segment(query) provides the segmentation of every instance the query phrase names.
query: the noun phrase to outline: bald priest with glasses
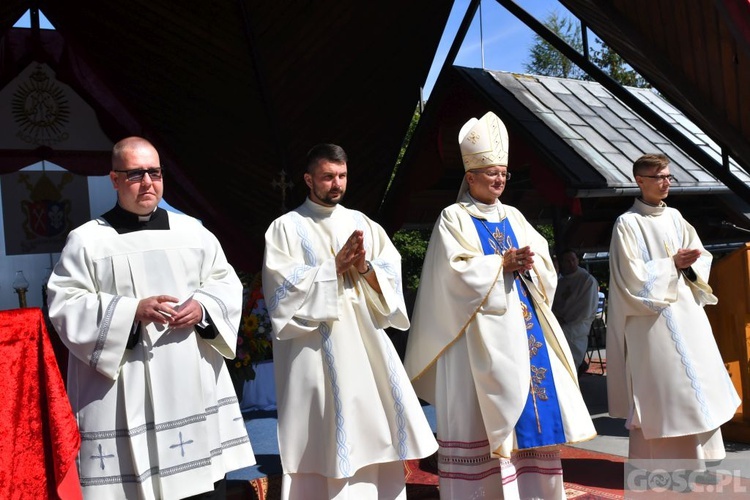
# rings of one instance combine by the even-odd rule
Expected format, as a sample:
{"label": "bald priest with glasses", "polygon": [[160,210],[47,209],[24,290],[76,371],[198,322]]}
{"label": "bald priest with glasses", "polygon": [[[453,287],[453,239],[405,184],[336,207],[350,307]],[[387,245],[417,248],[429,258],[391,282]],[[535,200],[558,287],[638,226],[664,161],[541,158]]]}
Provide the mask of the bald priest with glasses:
{"label": "bald priest with glasses", "polygon": [[740,402],[723,362],[703,306],[718,303],[707,283],[713,256],[704,248],[696,231],[676,209],[668,207],[664,202],[675,179],[670,172],[669,160],[664,154],[646,154],[635,160],[632,172],[641,193],[632,207],[615,221],[610,246],[610,271],[607,340],[607,373],[609,412],[612,417],[625,418],[630,432],[628,458],[651,461],[640,468],[670,470],[670,461],[678,459],[686,461],[672,468],[702,470],[708,461],[724,459],[725,452],[720,426],[732,418]]}
{"label": "bald priest with glasses", "polygon": [[242,303],[242,285],[216,238],[197,220],[186,215],[170,213],[157,206],[163,195],[165,177],[156,149],[144,138],[130,136],[113,146],[111,179],[118,201],[111,211],[71,231],[48,283],[49,313],[53,324],[69,351],[67,382],[68,395],[79,426],[81,446],[77,462],[84,499],[180,499],[184,498],[221,499],[226,497],[226,473],[256,463],[225,360],[234,358]]}

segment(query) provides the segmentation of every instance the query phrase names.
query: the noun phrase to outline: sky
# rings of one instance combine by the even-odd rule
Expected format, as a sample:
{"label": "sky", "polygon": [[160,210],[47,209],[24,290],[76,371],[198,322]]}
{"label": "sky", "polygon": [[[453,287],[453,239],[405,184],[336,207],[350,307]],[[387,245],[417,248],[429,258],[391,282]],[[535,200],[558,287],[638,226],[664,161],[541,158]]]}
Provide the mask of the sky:
{"label": "sky", "polygon": [[[529,49],[534,43],[534,31],[494,0],[483,0],[481,4],[481,31],[480,27],[480,9],[478,9],[454,62],[454,65],[493,70],[525,73],[524,63],[528,62]],[[452,45],[457,31],[470,4],[470,0],[456,0],[438,48],[424,88],[424,99],[428,98],[439,72]],[[551,13],[555,12],[564,17],[573,17],[565,7],[556,0],[515,0],[515,3],[542,23]]]}
{"label": "sky", "polygon": [[[22,27],[29,28],[31,23],[30,18],[30,14],[28,10],[27,12],[23,14],[15,24],[14,27]],[[47,20],[42,11],[40,11],[40,27],[43,29],[53,29],[53,27],[49,21]]]}

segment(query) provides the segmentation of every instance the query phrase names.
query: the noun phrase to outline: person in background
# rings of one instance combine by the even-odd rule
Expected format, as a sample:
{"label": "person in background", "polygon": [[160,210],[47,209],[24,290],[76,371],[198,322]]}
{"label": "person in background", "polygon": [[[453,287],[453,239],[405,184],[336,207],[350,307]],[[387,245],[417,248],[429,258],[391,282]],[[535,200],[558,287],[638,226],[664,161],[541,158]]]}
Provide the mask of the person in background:
{"label": "person in background", "polygon": [[397,353],[384,329],[390,326],[405,331],[409,326],[402,289],[400,255],[381,226],[359,212],[340,205],[348,185],[348,160],[345,151],[336,144],[318,144],[308,152],[304,179],[310,191],[303,205],[273,221],[267,231],[262,282],[274,333],[273,344],[278,407],[278,439],[283,472],[282,499],[406,499],[404,460],[430,456],[437,448],[436,440]]}
{"label": "person in background", "polygon": [[[627,419],[626,426],[630,431],[629,458],[647,460],[690,459],[697,471],[703,469],[706,461],[720,460],[726,456],[720,426],[733,417],[740,402],[721,357],[703,306],[718,303],[707,283],[712,260],[694,229],[677,211],[664,203],[674,179],[670,172],[668,157],[662,154],[646,154],[634,161],[633,174],[641,193],[629,210],[618,217],[614,225],[610,247],[610,274],[607,319],[607,385],[610,416]],[[659,470],[667,467],[652,462]]]}
{"label": "person in background", "polygon": [[598,303],[598,282],[587,270],[579,266],[579,260],[575,250],[567,249],[560,254],[560,276],[552,305],[552,311],[559,322],[571,351],[574,365],[579,372],[585,367],[584,359],[588,344],[589,331],[596,314]]}
{"label": "person in background", "polygon": [[559,261],[556,255],[552,256],[553,267],[558,278],[558,281],[561,276],[560,272]]}
{"label": "person in background", "polygon": [[439,486],[441,499],[565,498],[559,444],[590,440],[597,435],[580,391],[569,348],[550,308],[558,280],[546,241],[517,209],[498,201],[512,175],[508,168],[508,134],[503,122],[491,111],[480,119],[472,118],[460,129],[459,141],[465,172],[456,202],[443,210],[433,229],[425,259],[404,363],[419,396],[434,405],[437,419]]}
{"label": "person in background", "polygon": [[83,494],[86,499],[123,498],[169,499],[190,498],[226,498],[226,473],[256,463],[225,360],[234,358],[241,311],[242,286],[216,238],[194,218],[157,208],[164,190],[164,173],[157,151],[145,138],[127,137],[113,146],[111,179],[118,201],[111,211],[71,231],[47,287],[50,320],[70,352],[66,385],[81,435],[81,447],[77,462]]}

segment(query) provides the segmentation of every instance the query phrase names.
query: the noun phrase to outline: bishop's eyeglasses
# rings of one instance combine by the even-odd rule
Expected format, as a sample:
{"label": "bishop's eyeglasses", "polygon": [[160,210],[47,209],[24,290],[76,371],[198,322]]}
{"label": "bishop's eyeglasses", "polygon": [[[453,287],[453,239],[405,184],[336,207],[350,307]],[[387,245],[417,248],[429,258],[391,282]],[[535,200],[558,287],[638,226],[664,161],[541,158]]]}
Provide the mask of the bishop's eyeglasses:
{"label": "bishop's eyeglasses", "polygon": [[123,169],[113,169],[114,172],[126,174],[127,180],[131,182],[141,182],[146,174],[148,174],[151,180],[158,180],[162,179],[163,173],[163,167],[154,167],[156,168],[138,169],[125,170]]}
{"label": "bishop's eyeglasses", "polygon": [[485,175],[491,179],[495,179],[499,176],[506,180],[510,180],[511,176],[511,172],[503,172],[499,170],[481,170],[477,169],[469,172],[474,173],[480,173]]}

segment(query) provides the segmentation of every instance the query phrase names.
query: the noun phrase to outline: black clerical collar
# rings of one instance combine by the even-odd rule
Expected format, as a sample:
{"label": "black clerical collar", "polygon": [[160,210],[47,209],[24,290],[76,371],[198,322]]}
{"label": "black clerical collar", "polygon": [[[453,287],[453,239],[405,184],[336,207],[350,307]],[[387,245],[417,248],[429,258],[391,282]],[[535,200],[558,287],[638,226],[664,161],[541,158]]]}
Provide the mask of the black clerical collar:
{"label": "black clerical collar", "polygon": [[169,217],[166,210],[158,207],[155,211],[150,214],[148,220],[142,220],[144,217],[138,215],[127,211],[118,204],[114,205],[116,206],[101,217],[106,221],[120,234],[143,230],[169,230]]}

